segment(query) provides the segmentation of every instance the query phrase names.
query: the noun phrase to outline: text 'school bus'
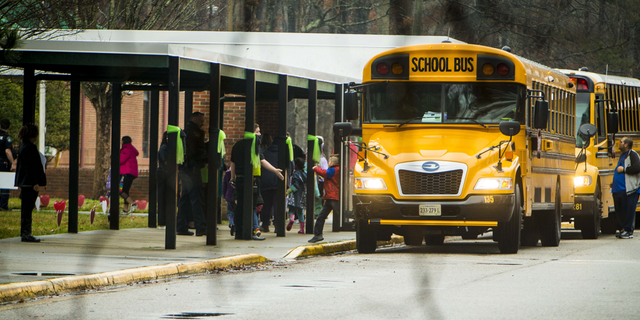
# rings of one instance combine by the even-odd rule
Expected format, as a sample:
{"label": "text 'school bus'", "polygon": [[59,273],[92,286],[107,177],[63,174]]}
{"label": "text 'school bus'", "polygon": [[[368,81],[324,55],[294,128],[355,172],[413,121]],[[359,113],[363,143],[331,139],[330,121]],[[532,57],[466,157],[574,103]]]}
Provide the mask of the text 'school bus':
{"label": "text 'school bus'", "polygon": [[[365,66],[362,85],[354,86],[361,94],[362,152],[355,169],[354,199],[358,252],[375,252],[376,241],[388,239],[393,233],[403,235],[407,245],[421,245],[424,239],[428,245],[442,245],[446,236],[458,235],[472,240],[491,230],[501,253],[516,253],[521,245],[536,245],[540,239],[543,246],[558,246],[561,236],[562,211],[572,211],[572,196],[575,173],[575,86],[565,74],[502,50],[476,45],[450,43],[404,46],[374,56]],[[358,105],[358,99],[348,92],[345,96],[345,113],[352,113]]]}
{"label": "text 'school bus'", "polygon": [[585,71],[559,70],[569,76],[576,85],[577,96],[576,115],[576,153],[578,157],[576,169],[574,207],[572,212],[565,214],[564,219],[574,218],[575,229],[580,229],[584,238],[594,239],[598,237],[600,228],[604,234],[613,234],[620,228],[615,215],[613,198],[611,192],[611,185],[618,160],[619,153],[618,149],[620,138],[627,136],[634,140],[634,147],[640,143],[640,80],[636,79],[592,73]]}

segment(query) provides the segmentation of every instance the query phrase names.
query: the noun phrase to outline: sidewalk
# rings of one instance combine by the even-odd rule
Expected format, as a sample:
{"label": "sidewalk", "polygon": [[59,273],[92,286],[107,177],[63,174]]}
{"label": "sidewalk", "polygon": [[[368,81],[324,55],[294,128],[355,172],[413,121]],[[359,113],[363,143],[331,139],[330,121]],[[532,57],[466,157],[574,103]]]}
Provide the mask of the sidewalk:
{"label": "sidewalk", "polygon": [[[205,272],[211,268],[218,267],[259,263],[268,261],[289,260],[304,256],[355,250],[355,232],[331,232],[331,220],[327,220],[324,236],[325,240],[314,245],[307,242],[312,236],[308,234],[298,234],[298,224],[294,225],[294,229],[286,233],[286,237],[277,237],[274,232],[263,233],[264,241],[246,240],[235,240],[230,234],[227,225],[219,225],[217,246],[205,246],[206,237],[184,236],[177,236],[176,250],[164,250],[165,230],[155,229],[98,230],[78,233],[41,236],[42,243],[24,243],[18,238],[0,240],[0,302],[64,292],[70,292],[98,286],[120,285],[129,282],[145,281]],[[124,283],[113,280],[114,275],[123,275],[122,270],[127,274],[127,279]],[[70,282],[82,282],[76,289]],[[95,279],[97,275],[103,279],[96,284]],[[162,270],[154,266],[164,265]],[[221,259],[233,256],[233,259]],[[57,278],[66,281],[51,280]],[[62,288],[57,287],[63,282]]]}

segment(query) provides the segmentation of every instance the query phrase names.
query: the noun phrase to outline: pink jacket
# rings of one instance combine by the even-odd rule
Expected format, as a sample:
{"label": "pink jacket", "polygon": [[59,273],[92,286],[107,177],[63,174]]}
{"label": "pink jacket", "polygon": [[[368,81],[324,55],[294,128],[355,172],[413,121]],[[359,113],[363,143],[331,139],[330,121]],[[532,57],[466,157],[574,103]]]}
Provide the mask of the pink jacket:
{"label": "pink jacket", "polygon": [[126,174],[130,174],[138,178],[138,168],[137,157],[139,153],[135,147],[130,143],[129,143],[122,146],[120,153],[120,174],[122,175]]}

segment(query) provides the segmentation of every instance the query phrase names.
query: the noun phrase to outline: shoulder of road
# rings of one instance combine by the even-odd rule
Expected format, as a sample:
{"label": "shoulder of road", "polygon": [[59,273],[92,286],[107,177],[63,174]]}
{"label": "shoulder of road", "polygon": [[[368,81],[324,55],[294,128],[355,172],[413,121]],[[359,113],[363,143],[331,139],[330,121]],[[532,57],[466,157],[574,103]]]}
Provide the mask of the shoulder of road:
{"label": "shoulder of road", "polygon": [[[289,262],[302,258],[350,251],[356,249],[355,232],[326,232],[324,242],[308,245],[307,240],[313,236],[290,231],[283,237],[276,237],[275,233],[262,234],[267,239],[263,241],[233,240],[225,226],[219,226],[216,246],[205,246],[205,237],[178,236],[175,250],[164,250],[165,230],[154,229],[101,230],[71,234],[60,234],[40,237],[43,241],[39,243],[24,243],[18,238],[0,240],[0,289],[0,299],[2,303],[102,288],[106,288],[200,274],[222,269],[237,268],[275,261]],[[378,242],[379,247],[404,242],[402,237],[394,236],[390,241]],[[330,224],[325,229],[332,229]]]}

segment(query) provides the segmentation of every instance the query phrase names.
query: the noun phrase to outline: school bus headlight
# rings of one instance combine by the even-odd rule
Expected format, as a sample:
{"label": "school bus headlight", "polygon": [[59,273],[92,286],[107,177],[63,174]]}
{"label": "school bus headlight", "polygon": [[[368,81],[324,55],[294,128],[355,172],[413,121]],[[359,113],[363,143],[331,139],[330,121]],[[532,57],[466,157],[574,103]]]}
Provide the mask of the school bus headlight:
{"label": "school bus headlight", "polygon": [[480,178],[473,189],[476,190],[509,190],[513,189],[513,183],[512,178]]}
{"label": "school bus headlight", "polygon": [[356,178],[355,181],[354,187],[355,189],[366,190],[387,190],[386,184],[385,183],[383,179],[379,178]]}
{"label": "school bus headlight", "polygon": [[485,75],[489,76],[493,74],[495,70],[493,65],[489,63],[485,63],[482,68],[484,75]]}
{"label": "school bus headlight", "polygon": [[590,176],[579,176],[574,178],[574,183],[575,187],[583,187],[590,186],[592,182],[592,180]]}

